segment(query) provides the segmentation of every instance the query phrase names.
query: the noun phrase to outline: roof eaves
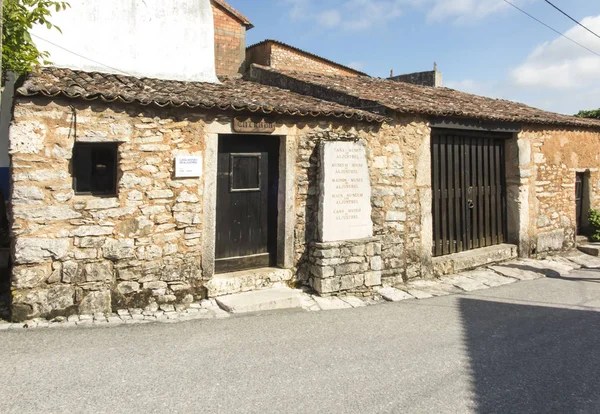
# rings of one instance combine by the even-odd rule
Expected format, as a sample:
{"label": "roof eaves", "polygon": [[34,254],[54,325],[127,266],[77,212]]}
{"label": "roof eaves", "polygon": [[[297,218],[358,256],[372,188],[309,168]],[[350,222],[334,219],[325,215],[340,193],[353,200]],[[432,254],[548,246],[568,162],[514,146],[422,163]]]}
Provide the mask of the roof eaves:
{"label": "roof eaves", "polygon": [[[522,114],[496,114],[492,115],[449,107],[442,110],[431,108],[416,109],[399,104],[394,104],[381,99],[366,98],[357,93],[339,87],[339,82],[334,85],[296,76],[292,73],[284,73],[269,67],[253,64],[248,74],[254,80],[264,84],[290,90],[296,93],[313,96],[340,104],[385,115],[389,120],[390,114],[406,115],[410,114],[433,117],[453,117],[465,119],[500,122],[518,123],[523,125],[527,124],[600,129],[600,121],[579,119],[571,116],[549,113],[544,118],[540,115],[547,112],[533,108],[529,108],[540,113]],[[434,88],[423,86],[407,84],[406,88],[413,88],[412,93],[417,93],[419,88],[428,89],[435,89],[436,93],[443,92],[451,92],[494,101],[502,101],[508,104],[527,106],[520,103],[472,95],[446,88]],[[321,75],[325,78],[334,78],[341,83],[346,77],[340,76],[336,77]],[[388,80],[370,78],[363,81],[375,81],[393,82]]]}
{"label": "roof eaves", "polygon": [[231,14],[243,24],[246,26],[247,30],[251,30],[254,26],[247,17],[246,17],[226,2],[223,0],[210,0],[213,2],[217,4]]}
{"label": "roof eaves", "polygon": [[[194,108],[212,109],[224,111],[228,110],[243,112],[308,117],[332,117],[340,119],[354,119],[360,121],[381,123],[385,121],[384,117],[374,113],[356,108],[339,106],[326,109],[309,109],[310,103],[305,102],[296,107],[278,107],[271,105],[249,103],[245,104],[211,102],[210,100],[191,102],[173,97],[169,99],[153,99],[149,97],[145,99],[137,97],[133,94],[109,91],[87,91],[82,85],[71,91],[67,90],[55,84],[28,84],[30,74],[19,81],[20,85],[16,90],[16,96],[29,97],[41,96],[49,98],[59,98],[78,99],[88,101],[101,101],[107,103],[112,103],[116,102],[128,104],[139,104],[143,106],[155,105],[159,107]],[[330,104],[330,102],[311,97],[312,100]],[[104,75],[96,72],[86,74],[94,76]],[[138,79],[141,83],[144,79]]]}

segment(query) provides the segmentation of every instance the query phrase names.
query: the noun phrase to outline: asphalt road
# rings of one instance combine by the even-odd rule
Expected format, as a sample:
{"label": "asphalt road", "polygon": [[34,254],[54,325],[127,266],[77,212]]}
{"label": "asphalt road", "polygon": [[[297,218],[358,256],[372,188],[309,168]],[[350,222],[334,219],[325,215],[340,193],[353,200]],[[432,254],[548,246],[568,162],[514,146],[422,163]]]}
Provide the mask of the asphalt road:
{"label": "asphalt road", "polygon": [[0,413],[147,413],[151,412],[258,413],[380,413],[395,412],[418,413],[600,413],[600,271],[576,272],[568,279],[542,279],[464,295],[336,311],[310,313],[291,311],[212,320],[105,328],[47,329],[1,332]]}

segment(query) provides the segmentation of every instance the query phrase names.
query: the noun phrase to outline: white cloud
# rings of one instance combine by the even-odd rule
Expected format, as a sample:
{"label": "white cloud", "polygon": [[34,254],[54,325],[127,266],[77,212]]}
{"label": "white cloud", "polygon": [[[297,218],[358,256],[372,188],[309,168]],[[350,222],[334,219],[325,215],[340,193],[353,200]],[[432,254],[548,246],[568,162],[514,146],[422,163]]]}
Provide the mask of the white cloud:
{"label": "white cloud", "polygon": [[332,9],[328,10],[322,12],[318,14],[316,18],[320,25],[327,27],[333,27],[337,26],[341,23],[342,19],[340,12],[336,10]]}
{"label": "white cloud", "polygon": [[[600,57],[595,55],[564,38],[560,37],[553,41],[545,43],[537,47],[520,66],[511,71],[510,80],[517,86],[529,88],[546,88],[562,90],[583,88],[600,83]],[[579,26],[575,26],[564,34],[593,50],[597,49],[600,53],[600,42],[596,37]],[[600,16],[585,18],[581,23],[596,32],[600,32]]]}
{"label": "white cloud", "polygon": [[[314,19],[321,26],[328,28],[342,28],[348,30],[365,30],[395,19],[402,15],[405,9],[412,8],[423,10],[429,22],[450,21],[457,23],[469,23],[477,21],[497,12],[508,9],[509,5],[502,0],[335,0],[326,2],[327,8],[323,8],[323,3],[313,0],[284,0],[290,7],[290,16],[294,19]],[[512,0],[518,5],[536,0]]]}
{"label": "white cloud", "polygon": [[381,24],[400,16],[402,12],[400,5],[403,1],[401,0],[383,1],[379,0],[346,0],[340,4],[337,8],[323,11],[316,14],[316,20],[322,26],[329,28],[339,27],[349,30],[365,30],[370,28],[377,24]]}
{"label": "white cloud", "polygon": [[365,65],[365,63],[360,61],[355,61],[348,63],[347,66],[353,69],[358,70],[360,71],[364,69]]}
{"label": "white cloud", "polygon": [[[459,23],[466,23],[481,19],[506,8],[510,6],[502,0],[432,0],[431,10],[428,13],[428,19],[431,21],[453,20]],[[519,1],[514,2],[519,4]]]}
{"label": "white cloud", "polygon": [[[537,46],[521,64],[508,72],[506,78],[498,82],[482,82],[469,79],[447,82],[446,86],[455,89],[470,93],[519,101],[535,107],[560,113],[573,114],[582,109],[595,109],[600,107],[600,58],[562,37],[558,37],[554,40]],[[600,40],[579,26],[574,26],[565,34],[573,39],[593,49],[595,44],[600,50]],[[593,31],[600,32],[600,16],[585,18],[582,23]]]}
{"label": "white cloud", "polygon": [[311,0],[284,0],[285,3],[289,5],[290,9],[289,14],[292,19],[295,20],[301,19],[305,17],[311,8],[312,6],[310,3]]}

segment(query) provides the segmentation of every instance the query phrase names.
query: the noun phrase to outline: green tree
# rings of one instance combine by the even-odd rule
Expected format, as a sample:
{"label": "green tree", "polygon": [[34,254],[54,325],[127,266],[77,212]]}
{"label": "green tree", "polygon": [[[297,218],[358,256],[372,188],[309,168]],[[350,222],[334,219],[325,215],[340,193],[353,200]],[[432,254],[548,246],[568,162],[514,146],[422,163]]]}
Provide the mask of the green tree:
{"label": "green tree", "polygon": [[49,64],[49,52],[38,50],[32,39],[30,32],[35,24],[44,25],[49,29],[55,28],[60,31],[59,27],[52,24],[49,20],[53,11],[58,12],[71,6],[66,2],[50,0],[3,0],[2,9],[2,72],[11,71],[20,74],[29,72],[35,67],[41,64]]}
{"label": "green tree", "polygon": [[583,118],[591,118],[600,119],[600,109],[595,109],[597,110],[582,110],[578,112],[575,116]]}

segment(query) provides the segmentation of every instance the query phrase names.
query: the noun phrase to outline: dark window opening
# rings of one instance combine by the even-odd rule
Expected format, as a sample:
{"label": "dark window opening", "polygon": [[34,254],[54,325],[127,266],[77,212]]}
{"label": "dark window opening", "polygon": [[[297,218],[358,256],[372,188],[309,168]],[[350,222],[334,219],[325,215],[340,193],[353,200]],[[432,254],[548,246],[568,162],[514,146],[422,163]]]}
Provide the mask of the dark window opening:
{"label": "dark window opening", "polygon": [[261,173],[260,166],[262,153],[232,153],[230,156],[230,192],[251,192],[260,191],[261,187]]}
{"label": "dark window opening", "polygon": [[117,152],[118,144],[114,143],[76,143],[74,147],[73,166],[73,179],[75,194],[110,195],[116,195],[117,163]]}

